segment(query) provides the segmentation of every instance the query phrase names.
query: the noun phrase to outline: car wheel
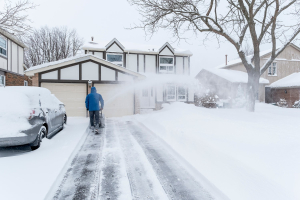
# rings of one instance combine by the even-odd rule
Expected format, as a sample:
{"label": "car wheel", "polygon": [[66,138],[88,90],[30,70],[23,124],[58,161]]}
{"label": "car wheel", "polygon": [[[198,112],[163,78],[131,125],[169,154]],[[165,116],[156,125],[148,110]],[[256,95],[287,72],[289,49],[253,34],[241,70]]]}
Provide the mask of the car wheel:
{"label": "car wheel", "polygon": [[31,148],[33,150],[35,150],[39,148],[41,144],[43,138],[46,137],[47,133],[47,130],[45,126],[42,126],[35,141],[32,143]]}

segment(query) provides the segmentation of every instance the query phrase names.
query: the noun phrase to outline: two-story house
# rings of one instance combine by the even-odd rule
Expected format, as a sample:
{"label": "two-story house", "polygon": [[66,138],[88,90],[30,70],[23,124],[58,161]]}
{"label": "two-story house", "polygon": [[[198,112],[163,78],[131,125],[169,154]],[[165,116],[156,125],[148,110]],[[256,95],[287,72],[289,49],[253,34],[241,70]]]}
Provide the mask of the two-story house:
{"label": "two-story house", "polygon": [[0,87],[3,86],[24,86],[31,85],[31,80],[26,76],[24,76],[24,69],[27,69],[26,68],[24,64],[24,51],[25,45],[19,40],[14,36],[0,29]]}
{"label": "two-story house", "polygon": [[86,116],[86,111],[84,105],[85,96],[87,95],[91,86],[94,86],[104,98],[105,104],[104,112],[108,117],[112,117],[128,115],[150,110],[160,109],[162,103],[178,101],[187,102],[194,102],[194,93],[191,86],[184,82],[190,74],[190,57],[193,54],[189,51],[174,49],[168,42],[159,48],[136,45],[126,44],[120,43],[116,38],[111,41],[103,44],[90,41],[83,46],[84,53],[79,55],[58,61],[44,64],[33,67],[26,71],[26,75],[33,77],[33,85],[47,88],[63,102],[66,104],[66,108],[70,116]]}

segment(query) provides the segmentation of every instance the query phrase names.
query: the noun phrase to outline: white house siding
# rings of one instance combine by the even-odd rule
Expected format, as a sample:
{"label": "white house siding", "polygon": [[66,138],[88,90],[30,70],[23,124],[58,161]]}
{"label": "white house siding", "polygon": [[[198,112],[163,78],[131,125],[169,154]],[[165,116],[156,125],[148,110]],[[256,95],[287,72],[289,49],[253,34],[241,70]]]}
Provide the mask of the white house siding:
{"label": "white house siding", "polygon": [[0,57],[0,68],[6,70],[7,70],[7,59]]}
{"label": "white house siding", "polygon": [[126,59],[127,65],[126,63],[126,68],[135,72],[137,72],[137,54],[126,54]]}
{"label": "white house siding", "polygon": [[73,66],[61,69],[61,80],[79,80],[79,65],[75,65],[77,66]]}
{"label": "white house siding", "polygon": [[24,63],[23,59],[24,55],[23,48],[22,49],[19,45],[18,51],[19,50],[18,54],[19,58],[18,62],[19,66],[18,65],[19,69],[19,74],[22,74],[23,76],[24,72],[23,63]]}
{"label": "white house siding", "polygon": [[146,66],[144,67],[146,68],[145,72],[148,73],[156,73],[156,56],[148,55],[146,55],[145,62]]}
{"label": "white house siding", "polygon": [[13,41],[12,44],[12,55],[11,55],[13,59],[12,60],[12,72],[18,73],[18,48],[17,43],[16,45]]}
{"label": "white house siding", "polygon": [[7,52],[8,58],[7,56],[8,60],[7,58],[8,66],[7,70],[10,71],[11,71],[11,65],[12,67],[11,62],[12,58],[11,57],[11,42],[12,44],[11,40],[8,39],[7,42]]}
{"label": "white house siding", "polygon": [[91,62],[86,62],[88,63],[83,63],[82,66],[82,80],[99,80],[99,65],[95,63]]}
{"label": "white house siding", "polygon": [[188,57],[184,57],[184,73],[185,75],[189,75],[189,61]]}
{"label": "white house siding", "polygon": [[176,57],[176,74],[183,74],[184,70],[183,65],[183,57]]}
{"label": "white house siding", "polygon": [[133,77],[129,75],[127,75],[123,73],[118,72],[118,81],[122,81],[131,82],[133,81]]}
{"label": "white house siding", "polygon": [[139,57],[139,72],[142,72],[143,74],[144,70],[144,55],[138,55]]}
{"label": "white house siding", "polygon": [[103,59],[103,52],[94,52],[94,55]]}
{"label": "white house siding", "polygon": [[57,70],[55,71],[49,72],[41,75],[41,78],[44,79],[57,80],[58,78],[58,71]]}
{"label": "white house siding", "polygon": [[115,42],[108,50],[107,48],[107,52],[116,52],[123,53],[122,49],[119,48],[117,44],[116,46]]}
{"label": "white house siding", "polygon": [[160,53],[160,55],[163,55],[174,56],[173,53],[168,49],[170,48],[165,47]]}
{"label": "white house siding", "polygon": [[156,93],[157,97],[156,95],[157,101],[158,102],[163,102],[164,101],[163,96],[164,89],[163,85],[160,85],[156,86]]}
{"label": "white house siding", "polygon": [[115,70],[113,70],[103,66],[101,66],[101,80],[104,81],[115,81],[116,79],[116,77]]}

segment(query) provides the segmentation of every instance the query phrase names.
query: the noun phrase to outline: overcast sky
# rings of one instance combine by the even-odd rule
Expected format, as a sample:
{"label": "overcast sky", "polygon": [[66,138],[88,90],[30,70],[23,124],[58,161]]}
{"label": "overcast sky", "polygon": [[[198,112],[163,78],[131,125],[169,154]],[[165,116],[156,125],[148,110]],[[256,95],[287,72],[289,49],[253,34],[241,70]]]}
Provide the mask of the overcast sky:
{"label": "overcast sky", "polygon": [[[61,26],[66,26],[73,29],[76,29],[79,35],[84,38],[85,42],[90,41],[91,36],[94,36],[95,40],[109,41],[116,37],[120,42],[141,43],[153,44],[155,46],[160,46],[169,41],[172,46],[183,49],[188,49],[193,52],[193,56],[191,58],[191,75],[196,75],[201,68],[212,68],[225,63],[225,54],[228,54],[228,58],[229,60],[237,58],[238,56],[235,49],[228,43],[222,43],[219,49],[217,42],[213,40],[206,42],[206,46],[203,45],[203,36],[193,37],[189,38],[189,43],[182,41],[178,46],[178,43],[171,43],[175,39],[172,37],[172,33],[165,30],[162,30],[151,38],[145,38],[145,33],[141,30],[129,30],[125,29],[138,22],[141,17],[134,7],[130,6],[126,0],[30,0],[39,5],[37,8],[29,13],[31,19],[33,23],[33,27],[38,28],[46,25],[50,27]],[[0,0],[0,5],[2,8],[4,0]],[[10,0],[14,2],[18,0]]]}

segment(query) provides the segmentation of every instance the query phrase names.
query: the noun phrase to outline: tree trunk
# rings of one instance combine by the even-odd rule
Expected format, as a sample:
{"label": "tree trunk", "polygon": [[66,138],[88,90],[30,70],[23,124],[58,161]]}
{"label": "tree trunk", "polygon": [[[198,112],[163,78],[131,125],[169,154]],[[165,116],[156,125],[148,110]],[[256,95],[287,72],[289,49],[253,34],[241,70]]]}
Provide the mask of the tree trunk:
{"label": "tree trunk", "polygon": [[255,104],[256,98],[258,95],[259,85],[259,81],[260,75],[253,70],[252,72],[248,72],[248,76],[247,93],[247,110],[251,112],[254,112],[255,110]]}

